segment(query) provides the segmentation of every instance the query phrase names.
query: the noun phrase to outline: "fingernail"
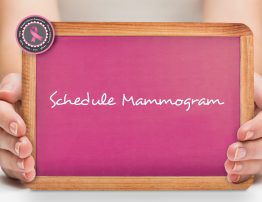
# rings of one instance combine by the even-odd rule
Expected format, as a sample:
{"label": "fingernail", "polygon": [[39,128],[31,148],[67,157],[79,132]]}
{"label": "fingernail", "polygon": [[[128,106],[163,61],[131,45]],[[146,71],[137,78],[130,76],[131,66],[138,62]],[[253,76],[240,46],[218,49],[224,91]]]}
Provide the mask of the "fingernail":
{"label": "fingernail", "polygon": [[18,168],[23,169],[24,169],[24,161],[22,160],[23,161],[18,161],[17,164]]}
{"label": "fingernail", "polygon": [[20,148],[21,142],[17,142],[15,145],[15,151],[19,156],[20,152]]}
{"label": "fingernail", "polygon": [[232,170],[234,172],[238,172],[242,170],[243,166],[242,164],[238,162],[237,164],[236,162]]}
{"label": "fingernail", "polygon": [[17,134],[18,126],[16,122],[11,122],[9,128],[10,128],[10,132],[14,135],[16,136]]}
{"label": "fingernail", "polygon": [[29,179],[27,178],[29,177],[27,173],[22,173],[22,174],[25,179]]}
{"label": "fingernail", "polygon": [[252,131],[248,131],[246,134],[245,140],[249,140],[250,139],[254,136],[254,132]]}
{"label": "fingernail", "polygon": [[235,155],[234,161],[235,160],[239,160],[243,159],[246,155],[246,153],[247,153],[245,148],[240,148],[242,147],[238,148],[237,149]]}
{"label": "fingernail", "polygon": [[11,91],[13,90],[13,85],[10,83],[6,83],[2,85],[1,84],[0,90],[4,90]]}
{"label": "fingernail", "polygon": [[240,175],[236,175],[234,174],[230,176],[231,181],[234,182],[238,182],[240,179]]}

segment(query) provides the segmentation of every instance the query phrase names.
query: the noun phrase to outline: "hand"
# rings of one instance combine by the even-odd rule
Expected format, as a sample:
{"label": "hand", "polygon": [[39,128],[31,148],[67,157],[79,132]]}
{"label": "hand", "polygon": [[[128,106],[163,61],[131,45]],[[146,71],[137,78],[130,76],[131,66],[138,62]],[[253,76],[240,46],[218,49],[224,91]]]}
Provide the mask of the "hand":
{"label": "hand", "polygon": [[243,124],[239,129],[237,133],[237,137],[239,141],[229,146],[227,153],[228,158],[225,163],[225,168],[228,174],[227,178],[229,182],[238,183],[246,180],[251,175],[262,174],[262,110],[261,112],[262,106],[262,77],[255,73],[254,83],[255,93],[255,101],[257,108],[255,112],[256,116],[252,119]]}
{"label": "hand", "polygon": [[21,97],[21,75],[13,73],[6,76],[2,81],[0,85],[0,166],[7,176],[21,180],[23,182],[28,182],[33,180],[35,176],[34,161],[33,157],[31,156],[32,150],[32,145],[29,140],[25,135],[26,130],[26,126],[23,120],[20,116],[16,111],[15,108],[19,108],[20,101]]}

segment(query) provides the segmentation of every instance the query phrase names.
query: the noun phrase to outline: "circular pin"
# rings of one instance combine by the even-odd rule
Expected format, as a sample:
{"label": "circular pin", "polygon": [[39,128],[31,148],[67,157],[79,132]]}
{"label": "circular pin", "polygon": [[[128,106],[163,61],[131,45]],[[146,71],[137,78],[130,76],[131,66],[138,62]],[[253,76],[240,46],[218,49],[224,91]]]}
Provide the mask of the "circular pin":
{"label": "circular pin", "polygon": [[42,53],[46,51],[50,48],[53,43],[54,39],[54,30],[52,24],[45,18],[41,16],[35,15],[33,16],[29,16],[23,19],[18,25],[16,31],[16,38],[18,43],[23,50],[29,53],[34,54],[38,54]]}

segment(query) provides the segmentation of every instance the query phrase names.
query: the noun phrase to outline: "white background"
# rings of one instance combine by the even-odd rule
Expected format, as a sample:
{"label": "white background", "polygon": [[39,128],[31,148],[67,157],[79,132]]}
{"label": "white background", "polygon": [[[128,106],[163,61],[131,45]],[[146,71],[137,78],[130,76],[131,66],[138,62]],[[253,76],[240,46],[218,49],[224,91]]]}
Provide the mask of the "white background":
{"label": "white background", "polygon": [[[33,191],[24,188],[16,181],[6,178],[2,172],[0,172],[0,202],[10,201],[11,202],[50,202],[54,201],[59,202],[80,201],[112,201],[116,202],[129,201],[145,202],[150,201],[191,201],[208,202],[212,201],[217,202],[230,202],[234,201],[241,202],[262,202],[262,177],[258,178],[254,185],[245,191],[154,191],[79,191]],[[60,0],[59,4],[61,15],[63,21],[192,21],[201,21],[201,0]]]}

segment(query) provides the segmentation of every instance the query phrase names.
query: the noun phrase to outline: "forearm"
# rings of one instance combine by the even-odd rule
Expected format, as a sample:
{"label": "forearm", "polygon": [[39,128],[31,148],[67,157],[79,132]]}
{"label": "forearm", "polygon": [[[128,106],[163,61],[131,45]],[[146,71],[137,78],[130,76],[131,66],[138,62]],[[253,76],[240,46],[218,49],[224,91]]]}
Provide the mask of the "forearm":
{"label": "forearm", "polygon": [[243,23],[247,25],[252,29],[254,36],[255,66],[255,71],[262,75],[262,11],[262,0],[204,0],[204,20],[208,22],[239,22]]}
{"label": "forearm", "polygon": [[0,79],[4,77],[7,74],[11,72],[21,72],[21,50],[17,44],[15,37],[15,33],[16,27],[19,21],[26,16],[34,14],[42,15],[53,21],[59,21],[59,15],[58,10],[57,1],[53,0],[36,0],[38,1],[32,0],[1,0],[0,3]]}

